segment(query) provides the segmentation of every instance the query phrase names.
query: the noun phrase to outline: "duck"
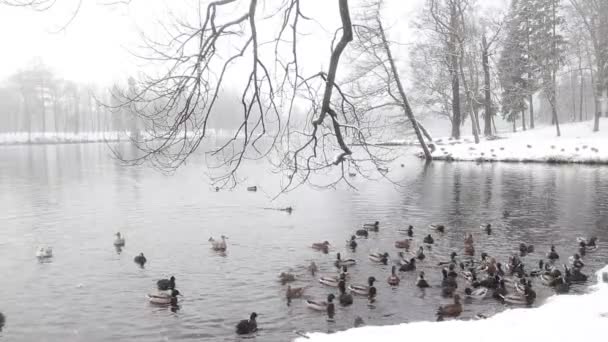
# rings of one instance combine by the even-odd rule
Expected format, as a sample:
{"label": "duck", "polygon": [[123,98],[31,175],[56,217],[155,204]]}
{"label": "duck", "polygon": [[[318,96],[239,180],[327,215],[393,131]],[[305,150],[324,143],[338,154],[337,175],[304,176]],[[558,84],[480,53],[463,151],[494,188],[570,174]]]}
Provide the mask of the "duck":
{"label": "duck", "polygon": [[455,270],[455,264],[451,264],[448,266],[447,273],[448,277],[455,278],[459,277],[458,276],[458,274]]}
{"label": "duck", "polygon": [[474,243],[473,237],[471,233],[470,233],[465,237],[464,242],[465,246],[468,245],[473,245]]}
{"label": "duck", "polygon": [[254,192],[258,191],[257,190],[257,186],[249,186],[248,188],[247,186],[247,191]]}
{"label": "duck", "polygon": [[399,269],[400,272],[405,272],[414,271],[416,268],[416,258],[412,258],[406,263],[401,265]]}
{"label": "duck", "polygon": [[5,324],[6,320],[5,316],[0,311],[0,332],[1,332]]}
{"label": "duck", "polygon": [[495,273],[501,277],[503,277],[505,274],[504,270],[502,268],[502,264],[498,262],[497,264],[496,262],[496,271]]}
{"label": "duck", "polygon": [[[397,267],[393,265],[391,269],[391,274],[388,278],[387,280],[388,284],[392,286],[396,286],[399,285],[400,281],[400,278],[395,274],[396,268]],[[415,262],[415,259],[414,260]]]}
{"label": "duck", "polygon": [[331,318],[333,318],[335,312],[335,308],[333,302],[335,298],[335,294],[329,294],[326,301],[312,300],[310,299],[305,301],[306,304],[308,308],[318,311],[326,311],[330,317]]}
{"label": "duck", "polygon": [[485,231],[488,235],[490,235],[492,231],[492,227],[491,224],[487,224],[485,225],[481,225],[480,228]]}
{"label": "duck", "polygon": [[547,257],[550,261],[554,261],[560,258],[558,254],[555,250],[555,246],[553,244],[550,249],[550,251],[547,255]]}
{"label": "duck", "polygon": [[437,314],[438,319],[442,319],[445,317],[457,317],[462,313],[463,309],[462,305],[460,301],[460,297],[457,293],[454,296],[454,303],[438,307]]}
{"label": "duck", "polygon": [[395,241],[395,246],[396,248],[400,248],[404,249],[409,250],[410,246],[410,240],[406,239],[404,240],[399,240]]}
{"label": "duck", "polygon": [[147,295],[149,302],[153,304],[164,305],[169,305],[169,304],[173,305],[177,304],[177,296],[181,295],[179,291],[175,289],[168,290],[160,290],[155,293],[152,293]]}
{"label": "duck", "polygon": [[249,319],[247,320],[241,320],[236,326],[236,333],[239,335],[247,335],[255,332],[259,329],[257,327],[257,323],[256,319],[258,315],[254,312],[252,312]]}
{"label": "duck", "polygon": [[225,252],[227,249],[227,245],[225,239],[226,241],[227,237],[223,235],[221,235],[221,241],[216,240],[212,237],[210,237],[208,241],[212,244],[211,245],[212,250],[221,252]]}
{"label": "duck", "polygon": [[551,272],[545,272],[542,274],[540,276],[541,281],[544,285],[549,286],[553,286],[555,283],[557,278],[561,277],[561,272],[557,271],[559,270],[555,270]]}
{"label": "duck", "polygon": [[144,256],[143,252],[141,253],[135,257],[134,258],[134,262],[138,264],[142,267],[144,266],[147,261],[146,257]]}
{"label": "duck", "polygon": [[43,259],[50,258],[53,256],[53,252],[52,247],[47,246],[45,247],[41,246],[40,248],[39,246],[36,252],[36,257],[40,259]]}
{"label": "duck", "polygon": [[460,263],[461,273],[462,276],[470,283],[471,283],[477,280],[477,276],[476,273],[475,268],[472,268],[466,269],[464,263]]}
{"label": "duck", "polygon": [[314,277],[316,273],[318,270],[318,268],[315,262],[313,261],[311,261],[311,262],[307,268],[308,270],[311,274]]}
{"label": "duck", "polygon": [[352,235],[350,241],[347,241],[347,242],[349,246],[352,250],[355,250],[358,244],[357,244],[356,240],[356,236],[354,235]]}
{"label": "duck", "polygon": [[283,285],[289,282],[292,282],[296,280],[296,278],[294,274],[289,273],[285,272],[281,272],[279,276],[280,281]]}
{"label": "duck", "polygon": [[364,223],[363,226],[364,228],[373,230],[377,230],[378,227],[379,229],[379,221],[376,221],[372,223]]}
{"label": "duck", "polygon": [[425,274],[422,270],[419,274],[416,284],[417,287],[422,288],[426,288],[430,287],[430,286],[424,277]]}
{"label": "duck", "polygon": [[354,233],[358,236],[367,238],[369,234],[370,233],[366,230],[364,229],[360,229],[358,230]]}
{"label": "duck", "polygon": [[579,250],[578,248],[579,253],[581,256],[585,256],[586,254],[587,249],[586,248],[586,243],[582,241],[580,242],[579,243]]}
{"label": "duck", "polygon": [[593,248],[593,249],[597,247],[596,243],[598,239],[596,238],[598,237],[592,237],[588,240],[582,237],[577,237],[577,242],[582,243],[584,243],[585,247],[589,248]]}
{"label": "duck", "polygon": [[519,248],[520,254],[523,256],[527,255],[525,254],[533,253],[534,251],[534,246],[532,245],[527,245],[524,243],[520,243]]}
{"label": "duck", "polygon": [[424,248],[421,246],[420,246],[416,254],[416,258],[421,261],[425,259]]}
{"label": "duck", "polygon": [[405,229],[401,228],[398,230],[399,232],[405,234],[409,237],[413,237],[413,226],[411,225],[409,225],[408,228]]}
{"label": "duck", "polygon": [[374,262],[379,263],[383,263],[381,264],[387,265],[388,261],[389,254],[387,253],[372,253],[369,255],[369,259]]}
{"label": "duck", "polygon": [[346,293],[346,288],[345,283],[342,279],[338,284],[338,288],[340,293],[338,299],[339,299],[339,303],[344,306],[352,305],[353,303],[353,297],[350,293]]}
{"label": "duck", "polygon": [[534,270],[530,272],[530,276],[536,277],[541,275],[542,274],[547,271],[544,266],[545,265],[543,260],[541,258],[538,263],[539,270]]}
{"label": "duck", "polygon": [[337,257],[335,262],[334,263],[336,267],[351,266],[356,264],[356,262],[355,260],[351,258],[347,259],[341,259],[341,254],[339,253],[337,253]]}
{"label": "duck", "polygon": [[457,288],[458,286],[457,282],[456,282],[455,278],[451,277],[448,276],[448,272],[447,269],[443,268],[441,272],[442,272],[442,277],[443,275],[441,286],[443,288]]}
{"label": "duck", "polygon": [[504,302],[504,299],[507,294],[506,286],[505,285],[505,281],[501,279],[498,286],[494,290],[492,296],[493,298],[502,302]]}
{"label": "duck", "polygon": [[305,287],[293,287],[292,289],[291,285],[288,285],[286,292],[286,298],[289,300],[296,298],[301,298],[304,293],[305,289]]}
{"label": "duck", "polygon": [[323,241],[325,242],[314,243],[312,244],[312,248],[315,250],[321,251],[327,254],[329,250],[330,243],[327,241]]}
{"label": "duck", "polygon": [[557,294],[564,294],[568,293],[570,289],[570,285],[568,281],[562,276],[557,278],[556,279],[553,284],[554,289]]}
{"label": "duck", "polygon": [[488,288],[481,287],[473,290],[470,288],[465,288],[465,295],[468,297],[475,299],[484,299],[488,292]]}
{"label": "duck", "polygon": [[164,291],[171,290],[175,289],[175,280],[176,280],[174,276],[172,276],[168,279],[161,279],[157,281],[157,286],[158,290]]}
{"label": "duck", "polygon": [[574,268],[582,269],[582,268],[586,265],[582,262],[581,257],[578,253],[576,253],[568,259],[570,263],[573,267]]}
{"label": "duck", "polygon": [[475,252],[475,248],[474,248],[473,244],[465,244],[464,249],[464,254],[467,256],[474,256]]}
{"label": "duck", "polygon": [[565,270],[565,279],[567,283],[574,282],[576,283],[581,282],[585,282],[588,280],[588,276],[582,273],[580,269],[575,267],[571,270],[565,265],[563,265],[563,266]]}
{"label": "duck", "polygon": [[349,291],[356,294],[360,295],[369,296],[370,294],[370,290],[373,286],[373,285],[376,280],[372,275],[368,279],[368,285],[366,286],[367,285],[350,284],[348,287]]}
{"label": "duck", "polygon": [[445,231],[445,226],[441,224],[431,224],[430,223],[429,228],[437,231],[441,233],[444,233]]}
{"label": "duck", "polygon": [[456,258],[457,254],[457,253],[453,251],[453,252],[450,253],[450,260],[448,261],[442,261],[437,264],[438,266],[442,266],[452,264],[456,264],[457,262]]}
{"label": "duck", "polygon": [[327,286],[334,287],[338,287],[341,280],[345,280],[346,276],[345,274],[341,274],[338,276],[321,276],[318,281],[322,284]]}
{"label": "duck", "polygon": [[365,324],[364,320],[359,316],[356,316],[354,320],[354,327],[356,328],[364,326]]}
{"label": "duck", "polygon": [[113,244],[117,247],[124,247],[125,245],[125,238],[121,236],[121,233],[119,232],[118,231],[115,235],[116,237]]}
{"label": "duck", "polygon": [[518,282],[514,283],[514,288],[518,294],[525,294],[526,285],[527,286],[531,286],[531,284],[530,280],[525,280],[527,279],[523,278]]}
{"label": "duck", "polygon": [[432,236],[430,235],[432,234],[428,234],[425,238],[424,236],[423,243],[428,244],[433,244],[434,242],[434,240]]}

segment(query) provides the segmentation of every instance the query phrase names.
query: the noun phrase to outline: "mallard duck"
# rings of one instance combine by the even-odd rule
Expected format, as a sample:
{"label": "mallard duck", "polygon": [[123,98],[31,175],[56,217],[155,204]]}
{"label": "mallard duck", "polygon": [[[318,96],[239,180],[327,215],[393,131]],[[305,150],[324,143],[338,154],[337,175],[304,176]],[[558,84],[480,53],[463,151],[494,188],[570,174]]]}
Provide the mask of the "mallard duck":
{"label": "mallard duck", "polygon": [[465,246],[468,245],[473,245],[474,241],[473,237],[471,233],[470,233],[465,237],[464,242]]}
{"label": "mallard duck", "polygon": [[401,265],[399,269],[400,272],[405,272],[414,271],[416,268],[416,258],[412,258],[406,263]]}
{"label": "mallard duck", "polygon": [[283,285],[289,282],[292,282],[296,280],[296,278],[294,274],[289,273],[285,272],[281,272],[279,276],[280,281]]}
{"label": "mallard duck", "polygon": [[40,248],[39,246],[36,252],[36,257],[40,259],[50,258],[53,256],[53,252],[52,247],[47,246],[45,247],[41,246]]}
{"label": "mallard duck", "polygon": [[175,289],[175,280],[176,280],[174,276],[171,276],[170,279],[161,279],[157,281],[157,288],[162,291],[172,290]]}
{"label": "mallard duck", "polygon": [[450,277],[449,278],[447,269],[443,268],[441,272],[442,272],[442,282],[441,284],[442,288],[457,288],[458,286],[455,278],[454,277]]}
{"label": "mallard duck", "polygon": [[438,262],[437,266],[442,266],[451,264],[455,264],[457,263],[456,256],[457,258],[457,253],[453,251],[453,252],[450,253],[450,260],[448,261],[442,261]]}
{"label": "mallard duck", "polygon": [[307,268],[307,269],[311,274],[314,277],[316,273],[318,270],[318,268],[315,262],[313,261],[311,261],[311,262]]}
{"label": "mallard duck", "polygon": [[125,238],[121,236],[121,233],[119,232],[118,231],[115,235],[116,237],[113,243],[115,247],[124,247],[125,245]]}
{"label": "mallard duck", "polygon": [[518,294],[525,294],[525,291],[527,286],[531,286],[531,282],[530,281],[525,279],[526,278],[522,278],[519,282],[514,283],[514,288]]}
{"label": "mallard duck", "polygon": [[545,285],[548,286],[552,286],[554,285],[557,278],[561,276],[561,272],[557,271],[557,274],[554,270],[553,272],[544,272],[544,273],[540,275],[541,282]]}
{"label": "mallard duck", "polygon": [[588,280],[588,276],[582,273],[580,269],[575,267],[571,270],[565,265],[563,265],[565,272],[565,281],[568,283],[573,282],[577,283],[581,282],[585,282]]}
{"label": "mallard duck", "polygon": [[413,237],[413,227],[414,226],[410,225],[405,229],[401,228],[397,231],[400,233],[408,235],[408,237]]}
{"label": "mallard duck", "polygon": [[253,333],[257,331],[257,323],[256,319],[258,314],[254,312],[250,314],[250,318],[247,320],[241,320],[236,326],[236,333],[240,335],[245,335]]}
{"label": "mallard duck", "polygon": [[554,289],[557,294],[564,294],[568,293],[570,289],[570,285],[568,281],[562,276],[555,279],[554,283],[552,285]]}
{"label": "mallard duck", "polygon": [[428,283],[424,278],[425,273],[422,270],[419,274],[416,284],[417,287],[422,288],[426,288],[430,287]]}
{"label": "mallard duck", "polygon": [[488,288],[481,287],[473,290],[470,288],[465,288],[465,292],[464,290],[466,296],[475,299],[484,299],[488,292]]}
{"label": "mallard duck", "polygon": [[365,223],[363,226],[363,228],[369,231],[373,231],[375,232],[379,231],[379,221],[375,221],[374,223]]}
{"label": "mallard duck", "polygon": [[226,241],[227,237],[223,235],[221,235],[221,241],[216,240],[212,237],[210,237],[208,241],[212,244],[211,245],[212,250],[217,251],[224,252],[227,250],[227,246]]}
{"label": "mallard duck", "polygon": [[355,235],[352,235],[350,241],[347,241],[348,244],[351,249],[355,250],[357,246],[356,237]]}
{"label": "mallard duck", "polygon": [[461,271],[461,275],[470,283],[471,283],[477,280],[476,271],[475,273],[475,268],[472,268],[466,269],[464,263],[461,262],[460,265]]}
{"label": "mallard duck", "polygon": [[387,265],[388,261],[389,254],[387,253],[372,253],[369,255],[369,259],[374,262],[379,263],[383,263],[381,264]]}
{"label": "mallard duck", "polygon": [[174,289],[168,290],[160,290],[155,293],[147,295],[150,303],[162,305],[168,305],[170,304],[175,305],[177,302],[177,295],[181,295],[179,291]]}
{"label": "mallard duck", "polygon": [[341,259],[341,254],[339,253],[337,253],[337,257],[335,262],[334,263],[336,267],[351,266],[356,264],[356,261],[353,259],[352,258],[348,259]]}
{"label": "mallard duck", "polygon": [[350,284],[348,287],[349,291],[356,294],[361,295],[368,296],[370,291],[370,288],[373,287],[373,283],[377,280],[372,276],[368,278],[368,286],[364,285]]}
{"label": "mallard duck", "polygon": [[326,301],[312,300],[306,300],[305,302],[308,308],[318,311],[327,311],[329,315],[330,307],[331,306],[333,310],[333,300],[335,299],[335,295],[333,294],[329,294]]}
{"label": "mallard duck", "polygon": [[504,298],[507,294],[507,292],[504,280],[501,279],[498,286],[494,290],[492,296],[493,298],[502,302],[504,302]]}
{"label": "mallard duck", "polygon": [[321,251],[325,253],[328,253],[330,244],[328,241],[323,241],[325,242],[314,243],[312,244],[312,248],[315,250]]}
{"label": "mallard duck", "polygon": [[256,192],[257,190],[257,186],[249,186],[248,188],[247,186],[247,191]]}
{"label": "mallard duck", "polygon": [[306,287],[296,287],[292,288],[291,285],[288,285],[286,292],[286,297],[288,300],[296,298],[300,298],[304,294],[305,288]]}
{"label": "mallard duck", "polygon": [[534,246],[532,245],[527,245],[524,243],[520,243],[519,248],[520,254],[523,256],[527,255],[525,254],[533,253],[534,251]]}
{"label": "mallard duck", "polygon": [[457,317],[462,313],[463,309],[462,305],[460,301],[460,297],[457,293],[454,296],[454,303],[438,307],[437,313],[438,319],[442,319],[445,317]]}
{"label": "mallard duck", "polygon": [[434,240],[432,236],[430,235],[432,234],[428,234],[425,238],[424,236],[423,243],[428,244],[433,244],[434,242]]}
{"label": "mallard duck", "polygon": [[581,269],[586,265],[582,262],[581,257],[578,253],[577,253],[570,257],[569,256],[569,261],[571,265],[575,268]]}
{"label": "mallard duck", "polygon": [[596,238],[598,237],[592,237],[588,240],[582,237],[577,237],[577,242],[582,243],[584,243],[584,246],[588,248],[595,248],[597,247],[596,243],[598,239]]}
{"label": "mallard duck", "polygon": [[147,261],[147,260],[143,253],[140,253],[138,256],[134,257],[134,262],[138,264],[142,267],[144,266]]}
{"label": "mallard duck", "polygon": [[502,300],[506,303],[516,305],[529,305],[529,301],[527,297],[525,295],[519,294],[506,294],[508,295],[501,296]]}
{"label": "mallard duck", "polygon": [[420,246],[416,254],[416,258],[421,261],[425,259],[424,248],[421,246]]}
{"label": "mallard duck", "polygon": [[445,231],[445,226],[441,224],[431,224],[430,223],[429,228],[437,231],[441,233],[444,233]]}
{"label": "mallard duck", "polygon": [[339,303],[344,306],[352,305],[353,303],[353,297],[350,293],[346,293],[346,289],[345,282],[341,279],[338,286],[340,294],[339,295]]}
{"label": "mallard duck", "polygon": [[360,229],[355,232],[355,233],[357,236],[366,237],[366,239],[369,235],[369,232],[367,230],[363,229]]}
{"label": "mallard duck", "polygon": [[327,286],[333,287],[337,287],[339,284],[340,280],[344,280],[346,278],[346,274],[341,274],[338,276],[321,276],[319,279],[319,283],[320,283]]}
{"label": "mallard duck", "polygon": [[488,235],[490,235],[492,231],[492,227],[491,224],[487,224],[485,225],[481,225],[480,228],[485,231]]}
{"label": "mallard duck", "polygon": [[555,250],[555,246],[553,244],[550,249],[550,251],[547,255],[547,258],[552,261],[559,259],[559,255],[558,254]]}
{"label": "mallard duck", "polygon": [[473,244],[465,244],[464,249],[464,254],[467,256],[474,256],[475,252],[475,248],[474,248]]}
{"label": "mallard duck", "polygon": [[394,286],[395,286],[399,285],[400,281],[400,278],[395,274],[396,268],[396,266],[392,266],[391,270],[391,274],[388,278],[387,281],[389,285]]}
{"label": "mallard duck", "polygon": [[409,250],[410,246],[410,240],[406,239],[405,240],[401,240],[395,241],[395,247],[398,248],[402,248],[408,250]]}

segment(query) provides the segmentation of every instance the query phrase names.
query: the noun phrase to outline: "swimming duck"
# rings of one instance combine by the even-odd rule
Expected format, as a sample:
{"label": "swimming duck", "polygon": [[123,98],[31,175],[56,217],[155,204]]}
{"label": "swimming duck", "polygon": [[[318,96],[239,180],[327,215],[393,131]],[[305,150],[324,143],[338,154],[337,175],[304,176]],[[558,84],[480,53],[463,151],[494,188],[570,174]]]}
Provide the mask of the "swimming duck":
{"label": "swimming duck", "polygon": [[345,283],[342,279],[338,284],[339,292],[340,292],[339,297],[339,303],[344,306],[352,305],[353,303],[353,297],[350,293],[346,293],[346,288]]}
{"label": "swimming duck", "polygon": [[408,237],[413,237],[413,227],[414,226],[410,225],[406,229],[400,228],[398,231],[401,233],[408,235]]}
{"label": "swimming duck", "polygon": [[492,296],[493,298],[502,302],[503,302],[505,297],[507,294],[507,292],[504,280],[501,279],[496,289],[494,289]]}
{"label": "swimming duck", "polygon": [[550,249],[550,251],[547,255],[547,258],[552,261],[559,259],[559,255],[557,254],[555,250],[555,246],[553,244]]}
{"label": "swimming duck", "polygon": [[245,335],[253,333],[257,331],[257,323],[256,319],[257,317],[257,313],[253,312],[248,320],[241,320],[236,326],[236,333],[240,335]]}
{"label": "swimming duck", "polygon": [[330,243],[328,241],[324,241],[324,242],[317,243],[313,243],[311,247],[315,250],[321,251],[327,254],[329,250]]}
{"label": "swimming duck", "polygon": [[367,230],[363,229],[360,229],[358,230],[354,233],[358,236],[367,238],[369,236],[369,232]]}
{"label": "swimming duck", "polygon": [[416,254],[416,258],[421,261],[425,259],[424,248],[421,246],[420,246]]}
{"label": "swimming duck", "polygon": [[431,224],[430,223],[429,228],[437,231],[441,233],[444,233],[445,231],[445,226],[440,224]]}
{"label": "swimming duck", "polygon": [[455,270],[455,264],[451,264],[448,266],[447,273],[448,271],[447,276],[452,278],[456,278],[458,277],[458,273]]}
{"label": "swimming duck", "polygon": [[458,286],[456,281],[455,278],[451,277],[448,276],[448,272],[447,269],[443,268],[441,272],[442,272],[442,277],[443,275],[441,286],[443,288],[457,288]]}
{"label": "swimming duck", "polygon": [[329,294],[327,298],[327,301],[323,301],[307,300],[305,302],[307,306],[311,309],[318,311],[325,311],[327,312],[329,317],[332,319],[335,313],[335,307],[333,303],[334,298],[335,300],[335,295],[333,294]]}
{"label": "swimming duck", "polygon": [[171,275],[170,279],[161,279],[157,281],[157,288],[162,291],[172,290],[175,289],[175,277]]}
{"label": "swimming duck", "polygon": [[438,263],[438,266],[440,266],[452,264],[456,264],[457,262],[456,258],[457,254],[457,253],[453,251],[453,252],[450,253],[450,260],[448,261],[442,261]]}
{"label": "swimming duck", "polygon": [[442,319],[445,317],[457,317],[462,313],[463,309],[462,305],[460,301],[460,297],[457,293],[454,296],[454,303],[438,307],[437,314],[438,319]]}
{"label": "swimming duck", "polygon": [[434,243],[434,239],[432,238],[431,234],[429,234],[423,239],[423,243],[428,244],[432,244]]}
{"label": "swimming duck", "polygon": [[225,240],[228,238],[223,235],[221,235],[221,241],[218,241],[216,240],[212,237],[210,237],[208,241],[212,244],[211,245],[212,250],[216,251],[225,252],[227,249],[227,245]]}
{"label": "swimming duck", "polygon": [[142,267],[144,266],[147,261],[147,260],[143,253],[140,253],[138,256],[134,257],[134,262],[138,264]]}
{"label": "swimming duck", "polygon": [[464,254],[467,256],[474,256],[475,252],[475,248],[474,248],[473,244],[465,244],[464,249]]}
{"label": "swimming duck", "polygon": [[466,269],[464,263],[461,262],[460,265],[461,271],[461,275],[470,283],[471,283],[477,280],[476,271],[475,273],[475,268],[472,268]]}
{"label": "swimming duck", "polygon": [[305,287],[296,287],[292,288],[291,285],[288,285],[286,292],[286,298],[289,300],[302,297],[303,294],[305,290]]}
{"label": "swimming duck", "polygon": [[338,286],[340,281],[346,279],[346,275],[345,274],[341,274],[338,276],[321,276],[319,279],[319,283],[323,284],[324,285],[332,287],[336,287]]}
{"label": "swimming duck", "polygon": [[395,247],[398,248],[402,248],[408,250],[409,250],[410,246],[410,240],[406,239],[405,240],[401,240],[395,241]]}
{"label": "swimming duck", "polygon": [[312,276],[316,276],[315,275],[318,270],[318,268],[315,262],[313,261],[312,260],[309,266],[308,265],[308,270],[311,274]]}
{"label": "swimming duck", "polygon": [[475,299],[484,299],[488,292],[488,288],[481,287],[473,290],[470,288],[465,288],[465,295],[468,297]]}
{"label": "swimming duck", "polygon": [[560,270],[554,270],[550,272],[545,272],[539,276],[543,284],[547,286],[554,286],[555,283],[557,278],[561,277],[561,272],[558,271]]}
{"label": "swimming duck", "polygon": [[582,243],[580,242],[584,243],[585,247],[594,249],[597,247],[596,243],[598,239],[596,238],[598,237],[592,237],[588,240],[582,237],[577,237],[577,242]]}
{"label": "swimming duck", "polygon": [[177,295],[181,295],[179,291],[174,289],[169,290],[161,290],[156,293],[146,295],[148,296],[149,302],[153,304],[166,305],[170,304],[175,305],[177,302]]}
{"label": "swimming duck", "polygon": [[580,255],[577,253],[572,256],[569,259],[570,264],[575,268],[582,269],[585,265],[582,261]]}
{"label": "swimming duck", "polygon": [[372,275],[368,279],[368,285],[362,285],[352,284],[348,286],[349,291],[356,294],[360,295],[369,296],[370,294],[370,290],[373,286],[373,285],[376,280]]}
{"label": "swimming duck", "polygon": [[563,265],[563,266],[565,270],[565,278],[566,282],[570,283],[571,282],[584,282],[588,280],[588,276],[582,273],[580,269],[575,267],[571,270],[565,265]]}
{"label": "swimming duck", "polygon": [[374,262],[381,263],[387,266],[389,254],[387,253],[372,253],[369,255],[369,259]]}
{"label": "swimming duck", "polygon": [[125,245],[125,238],[121,236],[121,233],[119,232],[115,233],[116,237],[113,244],[117,247],[124,247]]}
{"label": "swimming duck", "polygon": [[4,315],[0,312],[0,332],[1,332],[5,324],[6,320]]}
{"label": "swimming duck", "polygon": [[405,272],[414,271],[416,268],[416,258],[412,258],[406,263],[401,265],[399,269],[400,272]]}
{"label": "swimming duck", "polygon": [[465,237],[464,242],[465,246],[468,245],[473,245],[474,242],[473,237],[471,233],[470,233]]}
{"label": "swimming duck", "polygon": [[485,230],[485,232],[489,235],[490,235],[492,231],[492,227],[491,224],[487,224],[485,225],[481,225],[480,228],[484,230]]}
{"label": "swimming duck", "polygon": [[379,221],[375,221],[374,223],[365,223],[363,226],[363,228],[369,231],[373,231],[375,232],[379,231]]}
{"label": "swimming duck", "polygon": [[428,283],[424,278],[425,273],[422,270],[419,274],[416,284],[417,287],[422,288],[426,288],[430,287]]}
{"label": "swimming duck", "polygon": [[568,293],[570,289],[570,285],[568,281],[562,276],[557,278],[556,279],[553,284],[554,289],[557,294],[564,294]]}
{"label": "swimming duck", "polygon": [[337,257],[335,262],[334,263],[334,264],[336,267],[351,266],[356,264],[356,261],[353,259],[352,258],[348,259],[341,259],[341,254],[339,253],[337,253]]}
{"label": "swimming duck", "polygon": [[36,257],[40,259],[51,258],[53,255],[52,247],[46,246],[48,247],[42,247],[42,246],[38,248],[36,252]]}
{"label": "swimming duck", "polygon": [[502,268],[502,264],[500,263],[496,263],[496,271],[495,273],[501,277],[503,277],[505,274],[504,270]]}
{"label": "swimming duck", "polygon": [[355,235],[352,235],[350,241],[348,241],[349,247],[353,250],[355,250],[357,246],[356,237]]}
{"label": "swimming duck", "polygon": [[280,282],[284,285],[289,282],[292,282],[296,280],[296,278],[294,274],[289,273],[285,272],[281,272],[279,276],[280,280]]}
{"label": "swimming duck", "polygon": [[392,286],[395,286],[399,285],[400,281],[400,278],[395,274],[396,268],[396,266],[392,266],[391,273],[387,280],[388,284]]}
{"label": "swimming duck", "polygon": [[524,243],[520,243],[519,248],[520,254],[523,256],[527,255],[525,254],[533,253],[534,251],[534,246],[532,245],[527,245]]}
{"label": "swimming duck", "polygon": [[256,192],[257,190],[257,186],[249,186],[248,188],[247,186],[247,191]]}

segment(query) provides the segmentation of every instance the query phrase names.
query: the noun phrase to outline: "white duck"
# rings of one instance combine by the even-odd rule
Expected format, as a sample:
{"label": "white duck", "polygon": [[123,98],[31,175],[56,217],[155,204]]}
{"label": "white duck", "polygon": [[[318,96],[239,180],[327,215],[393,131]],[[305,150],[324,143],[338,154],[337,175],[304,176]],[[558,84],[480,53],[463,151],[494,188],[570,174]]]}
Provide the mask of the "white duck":
{"label": "white duck", "polygon": [[156,293],[152,293],[147,295],[150,303],[162,305],[177,304],[177,296],[181,296],[180,292],[174,289],[165,291],[158,290]]}
{"label": "white duck", "polygon": [[221,241],[216,240],[212,237],[210,237],[208,241],[211,243],[211,248],[215,251],[226,251],[227,249],[226,239],[228,238],[223,235],[221,237]]}
{"label": "white duck", "polygon": [[125,246],[125,238],[121,236],[121,233],[119,232],[115,233],[116,237],[113,244],[117,247],[121,247]]}
{"label": "white duck", "polygon": [[51,258],[53,255],[52,248],[47,246],[48,247],[42,247],[42,246],[38,248],[36,252],[36,257],[39,258]]}

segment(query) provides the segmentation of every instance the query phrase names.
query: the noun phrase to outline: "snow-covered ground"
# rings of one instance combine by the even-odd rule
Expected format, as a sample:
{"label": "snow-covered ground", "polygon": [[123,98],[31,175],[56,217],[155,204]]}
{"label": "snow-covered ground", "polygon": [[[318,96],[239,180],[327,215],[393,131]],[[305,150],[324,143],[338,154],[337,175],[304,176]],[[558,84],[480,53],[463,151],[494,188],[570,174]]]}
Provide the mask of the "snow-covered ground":
{"label": "snow-covered ground", "polygon": [[127,132],[113,131],[111,132],[81,132],[77,133],[63,132],[54,133],[56,132],[32,132],[30,135],[26,132],[12,133],[4,133],[0,134],[0,145],[25,144],[52,144],[75,143],[84,143],[95,142],[114,141],[129,140]]}
{"label": "snow-covered ground", "polygon": [[598,283],[590,288],[590,293],[582,295],[564,295],[550,297],[541,307],[530,309],[510,309],[484,320],[467,321],[419,322],[393,326],[375,327],[362,327],[332,334],[311,333],[294,341],[298,342],[360,342],[379,341],[384,342],[425,341],[475,342],[490,341],[494,342],[535,341],[568,342],[586,340],[594,341],[602,340],[608,333],[605,327],[608,322],[608,283],[603,282],[602,274],[608,271],[608,265],[597,273]]}
{"label": "snow-covered ground", "polygon": [[608,164],[608,130],[605,128],[599,132],[592,132],[593,121],[577,123],[570,123],[561,125],[561,137],[557,137],[555,127],[547,126],[517,133],[501,133],[496,140],[482,140],[480,144],[474,144],[473,137],[466,137],[458,141],[445,138],[435,140],[436,148],[433,157],[440,160],[485,161],[528,162],[582,163]]}

